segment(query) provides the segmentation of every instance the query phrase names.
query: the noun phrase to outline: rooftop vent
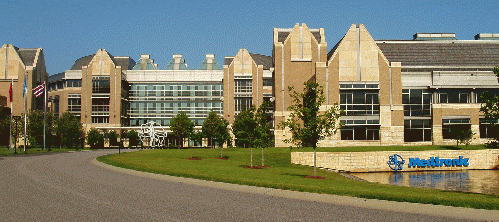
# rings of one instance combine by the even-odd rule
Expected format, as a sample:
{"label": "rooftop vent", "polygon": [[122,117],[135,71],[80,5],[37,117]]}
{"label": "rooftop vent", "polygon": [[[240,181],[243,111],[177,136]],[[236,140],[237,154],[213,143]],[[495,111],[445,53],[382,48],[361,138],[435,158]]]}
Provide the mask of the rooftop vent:
{"label": "rooftop vent", "polygon": [[480,33],[476,35],[475,36],[475,40],[499,40],[499,34],[495,33],[497,34],[487,33]]}
{"label": "rooftop vent", "polygon": [[457,40],[456,36],[455,38],[455,33],[417,33],[413,35],[413,40],[431,41],[440,40]]}

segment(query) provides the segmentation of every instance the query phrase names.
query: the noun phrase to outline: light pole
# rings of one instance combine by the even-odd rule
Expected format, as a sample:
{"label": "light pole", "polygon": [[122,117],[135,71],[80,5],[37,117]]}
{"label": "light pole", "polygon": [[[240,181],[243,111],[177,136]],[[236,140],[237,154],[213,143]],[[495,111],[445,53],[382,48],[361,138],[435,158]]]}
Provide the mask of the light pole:
{"label": "light pole", "polygon": [[18,122],[21,118],[21,116],[13,116],[13,118],[15,126],[15,142],[14,140],[15,148],[15,152],[13,153],[17,154],[17,148],[18,132]]}

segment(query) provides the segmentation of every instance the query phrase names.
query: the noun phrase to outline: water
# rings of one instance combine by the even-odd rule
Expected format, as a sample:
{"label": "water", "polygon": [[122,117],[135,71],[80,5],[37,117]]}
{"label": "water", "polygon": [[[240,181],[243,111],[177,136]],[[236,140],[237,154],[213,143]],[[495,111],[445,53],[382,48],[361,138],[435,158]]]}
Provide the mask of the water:
{"label": "water", "polygon": [[434,171],[412,172],[388,172],[366,173],[350,173],[352,175],[370,182],[377,182],[377,183],[394,185],[412,187],[436,189],[480,193],[499,195],[499,170],[467,170],[463,171]]}

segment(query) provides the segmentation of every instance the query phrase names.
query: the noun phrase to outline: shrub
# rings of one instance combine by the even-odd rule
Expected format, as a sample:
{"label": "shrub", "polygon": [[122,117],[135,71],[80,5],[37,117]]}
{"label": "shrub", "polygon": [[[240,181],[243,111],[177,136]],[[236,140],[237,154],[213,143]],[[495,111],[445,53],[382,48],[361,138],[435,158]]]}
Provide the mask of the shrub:
{"label": "shrub", "polygon": [[138,133],[134,130],[130,130],[132,131],[129,131],[127,136],[129,139],[129,147],[134,147],[139,145],[139,137]]}
{"label": "shrub", "polygon": [[88,132],[87,137],[87,144],[93,149],[99,148],[103,148],[104,144],[104,139],[103,135],[99,133],[100,132],[93,128]]}
{"label": "shrub", "polygon": [[117,133],[113,130],[108,133],[109,145],[112,146],[118,146],[120,145],[118,141],[119,136],[118,133]]}

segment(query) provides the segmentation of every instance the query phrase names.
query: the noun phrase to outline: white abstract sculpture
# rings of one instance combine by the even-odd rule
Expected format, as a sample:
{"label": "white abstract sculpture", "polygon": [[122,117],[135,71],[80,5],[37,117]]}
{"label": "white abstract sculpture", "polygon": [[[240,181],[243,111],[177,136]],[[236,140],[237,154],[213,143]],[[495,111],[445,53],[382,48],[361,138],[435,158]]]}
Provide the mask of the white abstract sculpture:
{"label": "white abstract sculpture", "polygon": [[151,121],[149,122],[141,125],[141,130],[139,133],[139,137],[144,145],[147,139],[149,142],[149,147],[155,148],[156,147],[164,147],[164,141],[167,136],[167,132],[163,130],[159,131],[156,131],[155,127],[161,127],[161,125],[156,123],[156,122]]}

